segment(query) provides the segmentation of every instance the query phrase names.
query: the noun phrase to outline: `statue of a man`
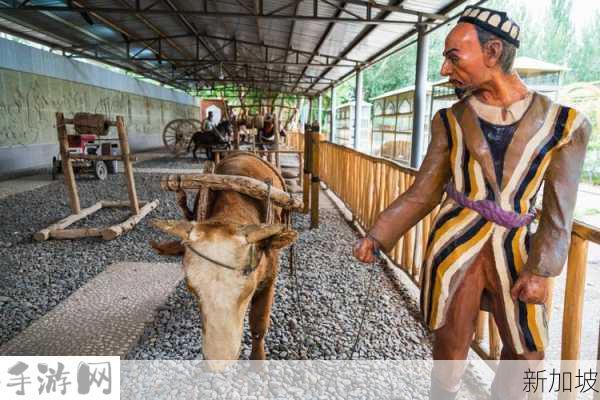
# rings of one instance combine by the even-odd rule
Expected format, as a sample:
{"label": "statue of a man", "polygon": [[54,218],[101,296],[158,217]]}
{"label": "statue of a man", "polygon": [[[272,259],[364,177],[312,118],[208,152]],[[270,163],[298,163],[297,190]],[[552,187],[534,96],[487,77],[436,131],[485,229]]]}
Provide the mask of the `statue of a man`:
{"label": "statue of a man", "polygon": [[[537,360],[543,358],[548,335],[546,301],[549,295],[548,278],[560,274],[567,256],[579,178],[591,129],[589,121],[578,111],[555,103],[547,97],[528,88],[512,69],[521,29],[506,13],[469,5],[445,40],[444,59],[441,72],[464,96],[452,107],[440,110],[433,118],[429,148],[413,185],[380,214],[366,237],[355,243],[354,254],[361,261],[372,262],[375,249],[390,250],[401,236],[436,207],[441,204],[430,235],[421,276],[421,309],[426,324],[434,333],[433,357],[438,360],[465,360],[470,346],[480,309],[489,310],[496,321],[503,344],[501,359]],[[461,377],[437,376],[432,377],[432,393],[441,398],[454,398]],[[531,229],[536,196],[544,182],[541,217],[535,234]],[[496,378],[509,372],[498,371]]]}

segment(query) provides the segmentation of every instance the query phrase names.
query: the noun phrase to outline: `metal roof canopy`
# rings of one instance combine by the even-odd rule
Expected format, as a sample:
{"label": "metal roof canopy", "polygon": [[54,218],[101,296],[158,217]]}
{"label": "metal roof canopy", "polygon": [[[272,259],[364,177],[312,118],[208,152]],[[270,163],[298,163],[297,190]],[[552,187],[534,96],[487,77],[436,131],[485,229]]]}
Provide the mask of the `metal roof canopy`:
{"label": "metal roof canopy", "polygon": [[348,0],[344,1],[332,0],[116,0],[0,0],[0,31],[42,43],[70,57],[91,59],[122,68],[189,92],[217,85],[232,84],[268,92],[315,96],[354,72],[384,55],[413,36],[419,23],[437,26],[448,20],[447,14],[468,0]]}

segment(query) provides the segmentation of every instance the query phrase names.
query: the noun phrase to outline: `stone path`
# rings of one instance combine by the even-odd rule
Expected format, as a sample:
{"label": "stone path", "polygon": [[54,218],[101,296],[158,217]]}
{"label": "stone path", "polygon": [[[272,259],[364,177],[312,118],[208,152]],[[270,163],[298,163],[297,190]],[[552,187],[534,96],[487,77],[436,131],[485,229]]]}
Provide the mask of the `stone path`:
{"label": "stone path", "polygon": [[131,347],[137,342],[147,323],[153,320],[156,307],[163,304],[184,276],[179,263],[137,263],[129,262],[112,264],[51,311],[32,324],[21,333],[0,348],[0,355],[112,355],[125,356]]}
{"label": "stone path", "polygon": [[53,181],[50,174],[40,174],[19,178],[2,181],[0,181],[0,199],[19,193],[43,187],[58,181]]}

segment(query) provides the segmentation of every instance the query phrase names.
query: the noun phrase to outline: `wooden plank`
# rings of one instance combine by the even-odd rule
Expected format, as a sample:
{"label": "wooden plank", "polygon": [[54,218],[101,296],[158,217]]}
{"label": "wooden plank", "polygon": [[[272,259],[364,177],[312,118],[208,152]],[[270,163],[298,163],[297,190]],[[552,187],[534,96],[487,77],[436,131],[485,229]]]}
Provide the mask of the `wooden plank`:
{"label": "wooden plank", "polygon": [[121,148],[121,155],[124,167],[124,172],[126,179],[129,199],[132,213],[135,214],[139,214],[140,209],[135,186],[135,182],[133,174],[133,170],[130,157],[130,150],[128,141],[128,137],[123,117],[121,116],[116,116],[116,123],[117,131]]}
{"label": "wooden plank", "polygon": [[141,208],[138,213],[133,215],[126,220],[125,221],[102,230],[101,235],[104,240],[110,240],[114,239],[123,234],[133,229],[146,215],[157,207],[159,203],[159,200],[155,200],[150,202]]}
{"label": "wooden plank", "polygon": [[98,202],[93,205],[84,209],[80,210],[80,212],[76,214],[72,214],[61,220],[37,232],[33,236],[34,240],[39,241],[43,241],[48,240],[51,236],[52,231],[61,230],[78,221],[86,217],[102,208],[102,202]]}
{"label": "wooden plank", "polygon": [[[120,161],[124,160],[122,155],[98,155],[76,154],[71,154],[70,157],[71,159],[94,160],[100,160],[111,161],[115,160]],[[132,161],[137,161],[137,157],[132,155],[129,155],[129,160]]]}
{"label": "wooden plank", "polygon": [[63,113],[57,111],[56,116],[56,124],[61,160],[65,183],[67,187],[71,209],[73,214],[79,214],[81,211],[80,202],[77,189],[74,172],[70,158],[68,139],[66,124]]}
{"label": "wooden plank", "polygon": [[77,229],[62,229],[52,230],[50,233],[50,238],[55,239],[67,240],[72,239],[79,239],[89,237],[102,237],[102,229],[96,228],[79,228]]}
{"label": "wooden plank", "polygon": [[[250,177],[229,175],[205,174],[197,174],[193,175],[170,175],[161,179],[161,189],[171,191],[198,189],[203,187],[207,187],[213,190],[230,190],[242,193],[259,200],[263,200],[267,198],[268,187],[266,183]],[[272,187],[270,196],[272,200],[277,206],[288,209],[298,210],[302,208],[302,203],[298,200],[288,193],[276,187]]]}
{"label": "wooden plank", "polygon": [[[114,208],[129,207],[130,205],[129,201],[125,200],[101,200],[100,203],[101,203],[103,208]],[[140,206],[144,206],[148,202],[146,201],[141,201],[139,202]]]}

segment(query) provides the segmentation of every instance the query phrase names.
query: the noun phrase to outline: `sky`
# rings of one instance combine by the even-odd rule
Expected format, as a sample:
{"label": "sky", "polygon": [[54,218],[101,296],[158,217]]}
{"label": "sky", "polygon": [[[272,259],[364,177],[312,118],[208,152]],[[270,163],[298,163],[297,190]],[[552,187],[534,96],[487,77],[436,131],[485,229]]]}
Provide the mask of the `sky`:
{"label": "sky", "polygon": [[[573,0],[573,21],[577,32],[594,17],[597,16],[600,11],[600,0]],[[530,11],[542,15],[550,4],[550,0],[520,0],[529,7]]]}

